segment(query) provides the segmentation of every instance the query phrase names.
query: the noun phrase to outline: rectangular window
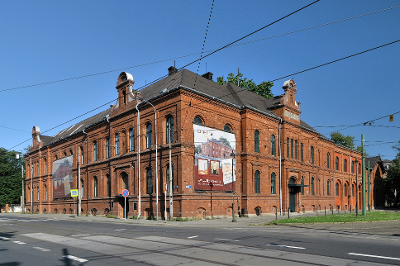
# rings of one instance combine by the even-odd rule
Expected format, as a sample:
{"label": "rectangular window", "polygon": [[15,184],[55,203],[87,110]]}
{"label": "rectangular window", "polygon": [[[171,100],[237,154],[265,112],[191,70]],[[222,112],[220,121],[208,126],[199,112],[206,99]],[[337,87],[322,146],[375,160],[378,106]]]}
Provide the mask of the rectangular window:
{"label": "rectangular window", "polygon": [[293,152],[294,146],[293,139],[291,139],[291,158],[293,158]]}
{"label": "rectangular window", "polygon": [[298,150],[297,152],[298,148],[297,145],[298,147],[298,143],[296,139],[295,141],[295,158],[297,161],[298,157]]}
{"label": "rectangular window", "polygon": [[110,158],[111,156],[110,138],[106,138],[106,158]]}
{"label": "rectangular window", "polygon": [[129,131],[129,151],[134,151],[134,131],[132,127]]}
{"label": "rectangular window", "polygon": [[115,155],[119,155],[119,134],[116,134],[115,137]]}
{"label": "rectangular window", "polygon": [[287,157],[289,158],[290,157],[289,148],[289,138],[287,138]]}
{"label": "rectangular window", "polygon": [[300,158],[303,163],[303,158],[304,160],[303,155],[303,143],[301,143],[300,148],[301,148],[300,155],[301,158]]}

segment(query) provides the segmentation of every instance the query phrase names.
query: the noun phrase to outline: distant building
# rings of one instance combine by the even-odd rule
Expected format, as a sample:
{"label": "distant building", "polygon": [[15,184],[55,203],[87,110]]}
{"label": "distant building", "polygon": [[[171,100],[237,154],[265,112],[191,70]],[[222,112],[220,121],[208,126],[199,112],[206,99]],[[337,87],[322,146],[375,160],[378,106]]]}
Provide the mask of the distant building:
{"label": "distant building", "polygon": [[[200,76],[188,70],[178,70],[171,66],[167,77],[139,91],[133,90],[134,82],[132,75],[123,71],[118,77],[116,89],[119,98],[111,108],[65,129],[54,136],[42,136],[38,127],[32,129],[33,143],[26,158],[27,176],[26,180],[27,200],[27,211],[72,213],[74,201],[68,194],[64,186],[65,198],[55,198],[52,177],[53,163],[65,158],[73,158],[71,189],[78,189],[78,168],[80,172],[80,193],[82,197],[82,214],[111,214],[123,217],[125,201],[121,194],[125,188],[131,193],[127,199],[127,216],[157,216],[157,209],[160,217],[168,217],[173,212],[173,216],[200,217],[231,215],[233,211],[251,215],[288,211],[297,212],[331,209],[354,210],[356,201],[355,187],[361,185],[361,154],[357,151],[337,145],[304,122],[301,118],[300,103],[296,101],[297,87],[293,79],[283,83],[283,94],[269,100],[229,83],[222,85],[213,82],[211,72]],[[172,195],[172,209],[164,205],[164,194]],[[235,209],[232,211],[232,189],[235,194]],[[380,203],[378,192],[374,192],[374,203]],[[172,174],[172,186],[164,187]],[[231,138],[228,146],[223,139]],[[230,158],[233,150],[236,158]],[[202,130],[195,131],[197,125]],[[201,138],[198,145],[196,138]]]}

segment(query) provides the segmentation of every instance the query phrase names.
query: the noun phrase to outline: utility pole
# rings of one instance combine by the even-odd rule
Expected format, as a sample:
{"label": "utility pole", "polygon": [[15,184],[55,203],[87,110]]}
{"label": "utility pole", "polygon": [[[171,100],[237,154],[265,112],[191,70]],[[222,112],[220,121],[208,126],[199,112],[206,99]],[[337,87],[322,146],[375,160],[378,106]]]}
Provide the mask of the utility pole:
{"label": "utility pole", "polygon": [[[172,174],[172,164],[171,147],[171,142],[172,140],[170,138],[169,149],[169,182],[168,187],[169,185],[169,206],[170,216],[170,220],[173,219],[173,191]],[[170,134],[169,135],[170,137]]]}
{"label": "utility pole", "polygon": [[365,189],[365,156],[364,139],[364,134],[362,134],[362,170],[362,215],[365,216],[366,214],[366,206]]}
{"label": "utility pole", "polygon": [[78,182],[78,208],[77,212],[78,216],[81,216],[81,174],[80,170],[81,154],[81,149],[82,148],[78,147],[78,156],[77,161],[78,161],[77,165],[78,169],[78,176],[77,174]]}
{"label": "utility pole", "polygon": [[367,180],[368,184],[368,211],[370,211],[370,161],[368,161],[368,182]]}

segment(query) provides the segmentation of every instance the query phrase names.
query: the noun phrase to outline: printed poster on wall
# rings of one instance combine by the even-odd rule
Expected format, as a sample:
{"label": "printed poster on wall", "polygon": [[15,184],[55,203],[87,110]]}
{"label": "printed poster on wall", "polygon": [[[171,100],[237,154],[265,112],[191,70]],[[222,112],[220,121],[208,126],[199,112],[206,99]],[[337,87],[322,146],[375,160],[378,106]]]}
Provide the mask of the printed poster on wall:
{"label": "printed poster on wall", "polygon": [[73,155],[53,162],[52,182],[53,184],[53,199],[68,198],[72,197],[70,192],[73,179],[72,175]]}
{"label": "printed poster on wall", "polygon": [[226,191],[232,191],[232,182],[236,181],[235,175],[236,163],[235,159],[232,160],[231,153],[235,153],[235,149],[236,143],[235,134],[198,125],[194,125],[195,158],[195,190]]}

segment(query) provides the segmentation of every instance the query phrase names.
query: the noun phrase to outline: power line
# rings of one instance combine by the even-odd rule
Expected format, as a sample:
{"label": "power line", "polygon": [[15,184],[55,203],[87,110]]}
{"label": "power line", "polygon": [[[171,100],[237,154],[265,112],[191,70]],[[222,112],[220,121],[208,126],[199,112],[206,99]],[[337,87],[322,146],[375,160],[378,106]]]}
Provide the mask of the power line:
{"label": "power line", "polygon": [[[187,57],[195,56],[207,52],[212,52],[218,49],[212,49],[204,51],[197,53],[193,53],[175,57],[171,58],[163,59],[156,61],[150,62],[122,68],[89,74],[81,76],[67,78],[59,80],[45,82],[23,86],[15,87],[7,89],[0,90],[2,92],[33,87],[58,83],[66,81],[81,79],[93,76],[102,75],[114,72],[146,66],[179,59]],[[399,8],[400,6],[394,6],[392,7],[359,15],[318,25],[312,26],[305,28],[288,32],[267,37],[228,46],[227,48],[235,47],[252,43],[292,34],[330,25],[358,18],[387,11],[394,9]]]}
{"label": "power line", "polygon": [[372,51],[377,49],[391,45],[395,43],[400,42],[400,39],[397,40],[389,43],[388,43],[372,48],[365,50],[361,52],[350,55],[342,58],[338,59],[313,67],[297,72],[293,73],[289,75],[272,80],[272,82],[290,77],[296,75],[312,70],[334,63],[350,58],[356,56]]}

